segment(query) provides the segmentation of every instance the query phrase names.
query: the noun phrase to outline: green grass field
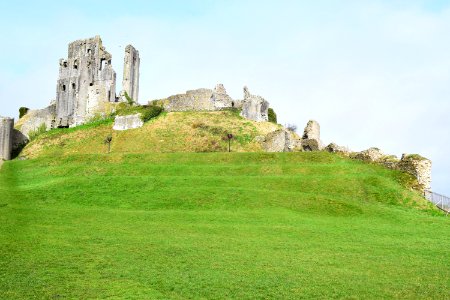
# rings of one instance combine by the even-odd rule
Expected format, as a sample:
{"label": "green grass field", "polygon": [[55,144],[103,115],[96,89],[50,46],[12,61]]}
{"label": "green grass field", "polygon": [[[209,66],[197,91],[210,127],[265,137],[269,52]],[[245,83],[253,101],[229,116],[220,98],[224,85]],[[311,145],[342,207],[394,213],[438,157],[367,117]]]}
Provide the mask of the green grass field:
{"label": "green grass field", "polygon": [[131,299],[269,299],[321,298],[374,299],[392,298],[413,299],[450,299],[450,220],[407,187],[413,180],[407,175],[322,152],[306,153],[194,153],[104,154],[65,155],[4,163],[0,174],[0,299],[81,299],[92,298]]}

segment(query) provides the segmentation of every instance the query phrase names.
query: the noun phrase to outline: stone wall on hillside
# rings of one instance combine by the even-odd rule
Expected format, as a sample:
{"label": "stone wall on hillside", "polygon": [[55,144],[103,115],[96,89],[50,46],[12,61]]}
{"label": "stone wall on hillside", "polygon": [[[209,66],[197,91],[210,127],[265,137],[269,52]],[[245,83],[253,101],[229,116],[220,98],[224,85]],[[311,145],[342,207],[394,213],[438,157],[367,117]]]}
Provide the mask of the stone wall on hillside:
{"label": "stone wall on hillside", "polygon": [[303,150],[304,151],[317,151],[322,150],[323,146],[321,141],[320,138],[320,126],[318,122],[313,120],[309,120],[304,130],[301,142]]}
{"label": "stone wall on hillside", "polygon": [[45,126],[46,130],[49,130],[55,127],[56,107],[56,103],[53,102],[47,107],[43,109],[29,110],[27,114],[20,119],[19,120],[16,126],[16,128],[22,132],[25,136],[29,137],[30,132],[35,131],[41,126]]}
{"label": "stone wall on hillside", "polygon": [[425,190],[431,190],[431,178],[432,162],[428,159],[425,158],[418,155],[413,155],[403,154],[401,159],[397,165],[397,169],[410,174],[417,178],[418,182],[423,188]]}
{"label": "stone wall on hillside", "polygon": [[3,160],[9,160],[11,159],[12,149],[12,139],[14,124],[14,120],[13,118],[5,117],[1,117],[0,115],[0,159]]}
{"label": "stone wall on hillside", "polygon": [[151,103],[161,105],[167,111],[213,111],[232,108],[241,108],[241,101],[232,99],[227,93],[223,84],[217,84],[213,90],[203,88],[194,90],[190,90],[183,94],[179,94],[171,96],[165,99],[151,101]]}
{"label": "stone wall on hillside", "polygon": [[260,96],[254,95],[251,94],[246,86],[244,88],[244,99],[242,102],[242,109],[241,116],[245,117],[245,118],[259,122],[268,122],[268,116],[269,102]]}

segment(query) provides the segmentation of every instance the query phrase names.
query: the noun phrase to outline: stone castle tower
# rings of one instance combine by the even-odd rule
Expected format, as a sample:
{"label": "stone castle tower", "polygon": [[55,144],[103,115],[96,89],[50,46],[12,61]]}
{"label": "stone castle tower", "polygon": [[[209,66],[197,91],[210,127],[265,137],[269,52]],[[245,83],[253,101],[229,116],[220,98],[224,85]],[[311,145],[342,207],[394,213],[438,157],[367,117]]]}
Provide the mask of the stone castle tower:
{"label": "stone castle tower", "polygon": [[111,62],[112,56],[103,48],[101,37],[97,37],[71,42],[68,47],[68,59],[60,59],[59,76],[57,83],[56,104],[56,126],[61,127],[82,124],[88,117],[93,116],[96,112],[101,111],[105,103],[116,101],[115,91],[116,79],[116,74],[112,67]]}
{"label": "stone castle tower", "polygon": [[138,102],[139,86],[139,71],[140,61],[139,52],[131,45],[127,45],[125,49],[124,63],[123,78],[122,84],[123,92],[126,92],[136,103]]}

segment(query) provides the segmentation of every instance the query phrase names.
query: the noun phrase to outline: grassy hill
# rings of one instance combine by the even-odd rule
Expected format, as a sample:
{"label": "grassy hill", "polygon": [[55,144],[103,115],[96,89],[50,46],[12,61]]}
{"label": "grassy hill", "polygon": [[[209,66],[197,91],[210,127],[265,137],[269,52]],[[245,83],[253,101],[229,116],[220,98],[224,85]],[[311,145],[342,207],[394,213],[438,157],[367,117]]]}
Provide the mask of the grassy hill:
{"label": "grassy hill", "polygon": [[[396,298],[446,299],[450,288],[449,219],[409,188],[415,182],[409,175],[323,152],[283,153],[203,153],[175,152],[207,145],[221,134],[216,128],[233,128],[251,136],[258,134],[271,124],[244,124],[237,116],[226,125],[213,119],[221,113],[172,113],[161,117],[135,131],[114,133],[113,153],[107,155],[101,141],[112,125],[103,122],[46,133],[37,139],[23,151],[34,159],[9,161],[3,164],[0,176],[0,299],[84,299],[88,298],[137,299],[154,299],[357,298],[367,299]],[[240,151],[259,149],[249,138],[235,141],[233,148]],[[138,141],[136,135],[138,130],[147,134]],[[156,142],[160,140],[170,141],[169,145]],[[191,137],[178,135],[190,133]]]}
{"label": "grassy hill", "polygon": [[52,130],[41,135],[24,149],[22,155],[33,158],[42,155],[80,154],[104,154],[107,148],[103,143],[106,136],[112,135],[112,152],[125,153],[172,152],[222,152],[227,150],[228,142],[223,139],[228,132],[235,135],[232,146],[234,152],[253,152],[262,150],[260,144],[253,139],[257,136],[266,134],[277,129],[279,125],[267,122],[260,123],[247,120],[239,116],[238,112],[228,111],[221,111],[217,112],[176,112],[166,113],[144,124],[142,128],[124,131],[116,131],[112,130],[113,119],[102,120],[73,128]]}

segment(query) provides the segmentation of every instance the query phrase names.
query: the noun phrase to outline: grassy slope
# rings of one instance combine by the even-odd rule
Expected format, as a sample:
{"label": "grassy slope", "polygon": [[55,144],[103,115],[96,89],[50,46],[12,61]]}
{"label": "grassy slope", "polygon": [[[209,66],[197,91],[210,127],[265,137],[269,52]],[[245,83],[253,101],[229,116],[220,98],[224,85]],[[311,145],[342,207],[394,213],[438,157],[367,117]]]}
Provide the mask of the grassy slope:
{"label": "grassy slope", "polygon": [[103,143],[105,137],[111,134],[113,138],[112,143],[112,151],[120,153],[167,152],[199,152],[226,151],[228,143],[222,139],[228,133],[235,134],[235,139],[232,145],[233,151],[244,152],[261,151],[261,146],[253,139],[259,135],[264,135],[278,128],[275,124],[266,122],[260,123],[244,119],[235,112],[227,111],[218,112],[174,112],[165,114],[145,124],[142,128],[124,131],[112,131],[112,120],[102,121],[96,124],[91,124],[68,129],[61,129],[53,130],[40,136],[26,147],[22,154],[32,158],[42,155],[52,155],[90,153],[105,153],[106,147]]}
{"label": "grassy slope", "polygon": [[0,176],[0,298],[171,298],[175,299],[190,298],[329,298],[333,297],[360,298],[419,298],[442,299],[448,297],[450,272],[449,237],[450,220],[434,210],[415,193],[402,187],[411,179],[403,174],[325,153],[152,153],[147,154],[75,155],[60,156],[58,160],[44,156],[34,160],[5,162]]}

